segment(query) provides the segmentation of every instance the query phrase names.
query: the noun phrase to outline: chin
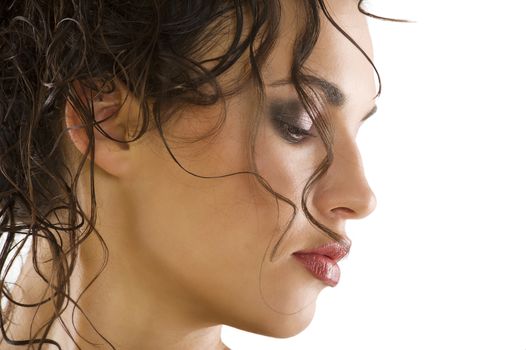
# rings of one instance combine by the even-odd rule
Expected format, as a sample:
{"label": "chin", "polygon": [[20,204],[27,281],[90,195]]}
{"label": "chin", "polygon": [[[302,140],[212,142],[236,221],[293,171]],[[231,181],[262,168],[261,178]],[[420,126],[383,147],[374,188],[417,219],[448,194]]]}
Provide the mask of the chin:
{"label": "chin", "polygon": [[274,313],[272,317],[263,322],[260,320],[251,320],[253,321],[242,324],[233,324],[231,326],[245,331],[262,335],[275,338],[289,338],[297,335],[307,328],[309,326],[313,319],[315,311],[315,304],[312,305],[297,313],[289,315],[283,315]]}

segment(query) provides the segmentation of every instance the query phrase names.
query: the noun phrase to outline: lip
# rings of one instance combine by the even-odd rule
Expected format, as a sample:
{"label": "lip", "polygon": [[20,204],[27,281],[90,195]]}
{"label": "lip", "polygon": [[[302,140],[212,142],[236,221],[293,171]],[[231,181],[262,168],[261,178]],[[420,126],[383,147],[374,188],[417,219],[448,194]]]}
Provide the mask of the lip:
{"label": "lip", "polygon": [[337,286],[340,278],[340,269],[337,262],[347,255],[349,252],[351,244],[345,245],[335,242],[312,249],[299,251],[294,253],[293,254],[313,276],[331,287]]}

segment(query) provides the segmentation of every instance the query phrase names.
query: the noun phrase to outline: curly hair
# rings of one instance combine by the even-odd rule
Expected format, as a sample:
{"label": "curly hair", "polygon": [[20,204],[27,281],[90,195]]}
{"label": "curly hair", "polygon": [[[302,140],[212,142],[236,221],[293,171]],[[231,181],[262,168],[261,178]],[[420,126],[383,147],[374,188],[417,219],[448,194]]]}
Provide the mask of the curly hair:
{"label": "curly hair", "polygon": [[[96,201],[94,187],[94,128],[111,139],[94,118],[92,104],[81,99],[78,89],[79,84],[94,95],[115,90],[115,81],[122,82],[140,103],[140,126],[130,141],[112,139],[116,142],[134,142],[152,128],[156,128],[175,162],[190,174],[208,179],[243,174],[254,176],[267,191],[293,208],[293,214],[279,241],[273,249],[275,253],[297,212],[296,205],[289,199],[278,193],[259,175],[252,160],[253,171],[211,177],[201,176],[183,168],[165,142],[162,125],[173,115],[169,111],[184,105],[213,105],[238,92],[249,84],[253,84],[261,105],[265,97],[265,90],[260,71],[276,40],[281,8],[280,1],[236,0],[223,1],[211,0],[172,1],[160,0],[126,1],[122,0],[64,1],[10,0],[0,6],[0,230],[1,312],[0,317],[1,343],[41,349],[44,344],[61,345],[48,337],[52,324],[60,318],[69,302],[80,308],[68,291],[80,244],[90,235],[97,235],[106,255],[99,271],[105,267],[108,252],[103,239],[96,229]],[[317,42],[320,30],[320,22],[322,15],[364,55],[379,76],[371,59],[331,16],[323,0],[303,0],[305,23],[295,38],[290,78],[301,102],[318,130],[327,152],[325,157],[310,177],[302,193],[301,209],[312,224],[331,238],[345,244],[345,239],[317,221],[309,212],[306,199],[313,184],[326,173],[332,161],[332,133],[329,121],[317,107],[315,90],[311,88],[303,66]],[[13,298],[7,276],[27,243],[33,257],[32,266],[50,292],[50,297],[33,304],[25,304]],[[7,334],[14,308],[39,308],[47,303],[53,310],[51,318],[27,339],[11,339]],[[79,114],[89,142],[77,169],[69,168],[63,111],[68,102]],[[91,211],[87,213],[81,208],[76,192],[81,169],[89,161]],[[232,86],[220,86],[217,79],[237,63],[245,65],[244,76]],[[202,59],[217,42],[218,36],[227,31],[230,44],[217,57]],[[42,262],[36,260],[43,241],[49,250],[50,273],[42,272]],[[251,146],[252,154],[257,126],[256,120],[251,131]],[[369,15],[363,8],[361,0],[357,4],[362,13]],[[219,130],[221,123],[212,132]]]}

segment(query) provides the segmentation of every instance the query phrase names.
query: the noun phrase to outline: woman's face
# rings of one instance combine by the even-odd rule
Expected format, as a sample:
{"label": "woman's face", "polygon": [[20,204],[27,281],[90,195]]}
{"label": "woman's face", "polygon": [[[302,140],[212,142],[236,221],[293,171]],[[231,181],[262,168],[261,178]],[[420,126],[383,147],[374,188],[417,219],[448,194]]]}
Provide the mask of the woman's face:
{"label": "woman's face", "polygon": [[[329,284],[315,277],[293,253],[314,248],[333,241],[309,223],[301,209],[301,194],[306,182],[326,154],[326,149],[305,113],[301,111],[293,86],[288,83],[297,12],[292,2],[287,1],[283,11],[279,39],[262,73],[267,95],[262,118],[255,141],[255,163],[259,173],[275,191],[292,200],[298,207],[297,216],[271,262],[271,254],[293,212],[289,204],[279,201],[259,184],[254,176],[245,174],[213,179],[204,179],[187,173],[176,164],[164,147],[156,131],[149,132],[137,142],[130,144],[130,151],[134,153],[131,176],[125,178],[128,200],[127,249],[136,253],[126,264],[147,266],[151,274],[163,282],[162,290],[172,296],[165,301],[166,308],[185,309],[194,320],[212,324],[226,324],[249,331],[277,337],[292,336],[305,328],[312,320],[317,296]],[[359,51],[323,17],[320,37],[305,66],[313,74],[327,81],[314,85],[326,99],[325,104],[334,131],[333,162],[327,173],[313,187],[306,204],[318,222],[345,236],[344,221],[366,217],[375,208],[375,199],[364,175],[356,139],[362,120],[374,108],[376,91],[373,68]],[[180,118],[164,126],[165,136],[175,157],[190,172],[203,176],[216,176],[250,170],[249,132],[257,103],[253,89],[247,89],[227,100],[225,123],[215,136],[195,142],[180,142],[181,138],[198,137],[211,129],[220,118],[221,106],[186,108],[177,112]],[[366,20],[358,11],[354,1],[328,1],[329,9],[343,29],[371,56],[372,50]],[[299,129],[303,129],[313,135],[306,135]]]}

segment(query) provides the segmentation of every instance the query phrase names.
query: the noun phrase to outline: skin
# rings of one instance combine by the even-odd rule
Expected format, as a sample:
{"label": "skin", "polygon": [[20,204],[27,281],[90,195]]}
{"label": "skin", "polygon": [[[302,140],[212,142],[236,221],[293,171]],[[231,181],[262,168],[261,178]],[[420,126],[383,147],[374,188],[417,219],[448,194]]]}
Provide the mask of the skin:
{"label": "skin", "polygon": [[[294,252],[318,246],[332,241],[310,224],[300,209],[292,225],[271,263],[270,250],[278,241],[293,210],[288,205],[278,202],[251,175],[238,175],[220,179],[202,179],[186,173],[170,157],[155,130],[124,147],[96,133],[95,183],[98,212],[97,227],[108,247],[109,257],[104,271],[83,295],[80,303],[92,323],[119,349],[225,349],[220,337],[221,325],[226,324],[248,331],[275,337],[290,337],[304,330],[313,318],[317,296],[327,285],[316,279],[292,256]],[[306,65],[313,73],[339,86],[347,98],[342,106],[327,106],[334,129],[334,161],[326,175],[314,185],[307,202],[311,212],[322,224],[343,235],[346,220],[364,218],[375,209],[375,197],[367,182],[356,142],[356,136],[363,119],[374,106],[376,91],[373,70],[362,54],[323,18],[321,36]],[[255,98],[253,90],[247,89],[227,100],[225,123],[215,137],[192,143],[181,142],[181,137],[198,137],[216,124],[222,106],[184,108],[178,112],[180,117],[164,127],[170,148],[184,167],[194,173],[205,176],[221,175],[250,169],[248,145],[249,116],[254,113]],[[306,181],[326,152],[319,136],[307,137],[302,143],[292,144],[283,139],[272,123],[266,108],[255,142],[255,160],[259,172],[276,191],[291,199],[300,208],[300,195]],[[288,0],[283,10],[281,34],[262,73],[267,89],[267,102],[296,98],[292,85],[272,83],[287,78],[291,60],[291,43],[295,35],[297,9]],[[125,102],[117,115],[101,125],[109,134],[121,139],[127,138],[135,126],[139,103],[119,84],[117,91],[93,102],[97,118],[102,119],[106,107]],[[371,57],[372,48],[365,18],[357,11],[355,1],[328,1],[330,10],[338,22]],[[98,272],[103,254],[97,239],[92,235],[80,248],[78,264],[72,282],[71,294],[77,296]],[[78,310],[72,318],[70,305],[63,315],[67,325],[73,330],[72,323],[86,339],[99,344],[104,343]],[[81,128],[69,132],[71,144],[79,154],[86,151],[87,137]],[[84,171],[78,195],[84,208],[90,212],[88,172]],[[49,335],[69,349],[75,346],[58,324]],[[65,111],[65,122],[68,128],[78,124],[78,116],[68,104]],[[108,345],[92,346],[73,331],[74,338],[83,349],[107,349]],[[20,283],[32,283],[32,277],[26,266]],[[228,80],[235,76],[235,70],[220,78]],[[29,314],[18,316],[26,325]]]}

